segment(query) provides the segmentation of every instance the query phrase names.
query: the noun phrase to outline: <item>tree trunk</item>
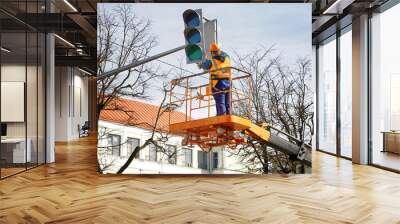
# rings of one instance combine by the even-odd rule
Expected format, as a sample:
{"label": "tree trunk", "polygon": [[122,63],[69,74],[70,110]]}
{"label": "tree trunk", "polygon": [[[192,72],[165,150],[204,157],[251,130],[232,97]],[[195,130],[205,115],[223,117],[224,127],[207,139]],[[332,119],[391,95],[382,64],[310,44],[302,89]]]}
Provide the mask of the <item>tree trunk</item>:
{"label": "tree trunk", "polygon": [[269,168],[268,153],[268,149],[266,145],[263,145],[263,161],[264,159],[263,164],[263,174],[268,174],[269,172]]}
{"label": "tree trunk", "polygon": [[141,146],[137,146],[133,152],[129,157],[128,159],[121,168],[117,171],[117,174],[122,174],[129,166],[133,160],[136,156],[139,151],[144,148],[151,142],[149,138],[148,140],[146,140],[144,144]]}

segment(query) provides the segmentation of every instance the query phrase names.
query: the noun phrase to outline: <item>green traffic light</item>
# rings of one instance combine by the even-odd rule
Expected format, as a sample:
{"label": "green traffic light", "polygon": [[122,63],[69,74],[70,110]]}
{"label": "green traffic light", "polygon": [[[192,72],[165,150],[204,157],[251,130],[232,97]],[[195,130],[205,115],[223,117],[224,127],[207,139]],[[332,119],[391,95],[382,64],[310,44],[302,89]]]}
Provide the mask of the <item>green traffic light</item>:
{"label": "green traffic light", "polygon": [[203,57],[202,50],[198,45],[190,45],[186,47],[185,50],[187,56],[190,61],[195,61],[202,60]]}

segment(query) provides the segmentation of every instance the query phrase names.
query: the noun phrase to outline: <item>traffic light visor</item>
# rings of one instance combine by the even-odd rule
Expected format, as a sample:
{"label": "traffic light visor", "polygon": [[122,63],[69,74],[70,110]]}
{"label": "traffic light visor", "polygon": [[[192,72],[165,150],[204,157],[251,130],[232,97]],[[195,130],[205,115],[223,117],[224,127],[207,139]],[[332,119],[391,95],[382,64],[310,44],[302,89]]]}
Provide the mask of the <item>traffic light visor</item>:
{"label": "traffic light visor", "polygon": [[186,26],[191,27],[196,27],[200,25],[201,21],[200,15],[195,11],[190,9],[188,10],[186,10],[183,14],[183,18],[186,25]]}

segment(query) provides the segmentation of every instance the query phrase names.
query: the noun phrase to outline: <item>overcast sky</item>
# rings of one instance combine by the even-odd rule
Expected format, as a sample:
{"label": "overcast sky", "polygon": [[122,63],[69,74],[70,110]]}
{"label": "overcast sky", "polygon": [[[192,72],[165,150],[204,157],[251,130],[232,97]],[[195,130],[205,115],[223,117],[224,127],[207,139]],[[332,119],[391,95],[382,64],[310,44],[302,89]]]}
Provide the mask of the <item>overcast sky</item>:
{"label": "overcast sky", "polygon": [[[261,46],[269,47],[273,44],[280,53],[285,63],[290,64],[294,63],[297,57],[311,56],[311,4],[278,4],[256,3],[226,4],[170,4],[160,3],[156,4],[152,3],[123,3],[133,5],[136,15],[148,19],[152,21],[152,31],[154,35],[158,37],[158,45],[153,50],[152,54],[154,54],[177,47],[185,43],[183,34],[184,26],[182,14],[186,9],[196,9],[201,8],[205,17],[211,19],[218,19],[218,36],[220,45],[226,53],[231,54],[235,51],[242,53],[249,53],[255,48]],[[184,50],[172,55],[162,58],[162,60],[172,64],[178,64],[179,59],[185,59]],[[110,10],[118,4],[104,3],[99,5],[99,10]],[[185,66],[186,69],[196,72],[200,72],[195,64]],[[167,65],[162,65],[167,69]]]}

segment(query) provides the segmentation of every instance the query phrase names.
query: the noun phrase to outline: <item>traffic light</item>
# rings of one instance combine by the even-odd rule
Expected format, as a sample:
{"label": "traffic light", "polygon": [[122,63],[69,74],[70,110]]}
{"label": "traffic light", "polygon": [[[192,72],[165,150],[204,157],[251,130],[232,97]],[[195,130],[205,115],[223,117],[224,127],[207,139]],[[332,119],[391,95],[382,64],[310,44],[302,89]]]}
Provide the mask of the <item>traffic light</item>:
{"label": "traffic light", "polygon": [[183,17],[185,28],[184,32],[185,40],[187,45],[185,49],[186,56],[188,64],[193,63],[202,62],[204,58],[204,50],[205,48],[204,43],[203,26],[202,9],[191,10],[193,9],[189,9],[183,12]]}

